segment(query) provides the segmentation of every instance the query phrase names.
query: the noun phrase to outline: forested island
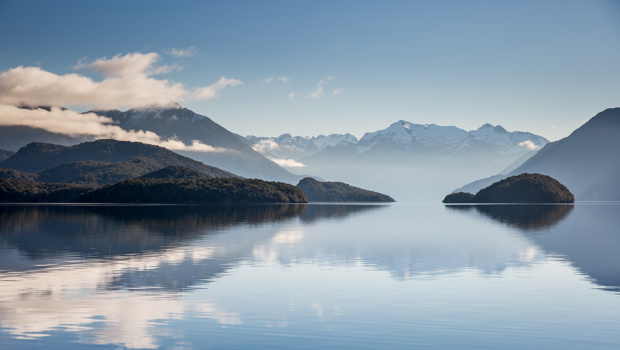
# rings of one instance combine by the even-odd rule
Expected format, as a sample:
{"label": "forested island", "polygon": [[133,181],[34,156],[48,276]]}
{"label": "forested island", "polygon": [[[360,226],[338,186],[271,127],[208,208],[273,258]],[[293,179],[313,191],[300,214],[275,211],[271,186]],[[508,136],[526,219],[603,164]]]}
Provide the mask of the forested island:
{"label": "forested island", "polygon": [[11,179],[0,179],[0,202],[29,203],[184,203],[222,204],[227,203],[307,203],[307,198],[301,190],[290,184],[252,179],[222,178],[150,179],[130,179],[115,184],[102,187],[91,185],[44,183]]}
{"label": "forested island", "polygon": [[519,175],[509,177],[482,189],[474,195],[470,193],[463,192],[451,193],[444,198],[443,203],[449,204],[456,203],[574,203],[575,198],[568,188],[555,179],[549,176],[535,173],[524,173]]}
{"label": "forested island", "polygon": [[322,182],[308,177],[303,179],[298,183],[297,187],[301,189],[305,194],[310,202],[315,202],[319,201],[328,202],[396,202],[393,198],[387,195],[372,191],[367,190],[352,186],[342,182]]}

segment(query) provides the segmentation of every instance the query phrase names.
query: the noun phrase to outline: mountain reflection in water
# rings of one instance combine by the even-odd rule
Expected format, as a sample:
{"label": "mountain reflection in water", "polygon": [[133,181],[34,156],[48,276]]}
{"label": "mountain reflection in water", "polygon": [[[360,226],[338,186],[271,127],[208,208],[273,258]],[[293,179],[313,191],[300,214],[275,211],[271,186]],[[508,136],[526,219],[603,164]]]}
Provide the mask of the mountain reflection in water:
{"label": "mountain reflection in water", "polygon": [[285,204],[278,205],[194,206],[190,205],[112,206],[0,206],[0,239],[5,239],[18,247],[25,253],[31,256],[43,256],[70,251],[84,256],[101,257],[123,254],[133,254],[160,249],[194,237],[237,225],[258,225],[263,223],[287,220],[302,215],[306,209],[306,205]]}
{"label": "mountain reflection in water", "polygon": [[528,238],[541,247],[543,251],[561,256],[568,260],[591,280],[603,289],[613,291],[620,292],[620,255],[618,251],[620,243],[620,203],[583,203],[570,205],[445,205],[449,210],[467,213],[477,212],[495,221],[528,233]]}
{"label": "mountain reflection in water", "polygon": [[[330,347],[337,338],[344,348],[363,348],[367,338],[376,341],[371,348],[406,347],[420,334],[429,334],[427,341],[443,341],[447,332],[460,333],[468,324],[473,333],[501,324],[490,348],[500,348],[503,340],[527,342],[518,348],[531,348],[531,334],[551,334],[547,348],[566,348],[565,334],[592,334],[620,323],[611,323],[594,312],[588,316],[592,303],[605,314],[609,306],[603,298],[615,297],[615,293],[590,294],[593,289],[615,290],[619,285],[620,256],[616,251],[620,244],[620,205],[563,207],[535,215],[521,207],[518,214],[501,214],[494,205],[492,215],[483,208],[446,208],[440,205],[305,205],[213,206],[0,206],[0,348],[67,348],[93,344],[131,348],[183,348],[185,339],[216,348],[253,348],[252,343],[273,349],[289,341],[314,340],[307,348]],[[570,306],[586,301],[576,318],[580,333],[564,326]],[[437,338],[431,333],[438,324]],[[443,348],[454,348],[450,342]]]}

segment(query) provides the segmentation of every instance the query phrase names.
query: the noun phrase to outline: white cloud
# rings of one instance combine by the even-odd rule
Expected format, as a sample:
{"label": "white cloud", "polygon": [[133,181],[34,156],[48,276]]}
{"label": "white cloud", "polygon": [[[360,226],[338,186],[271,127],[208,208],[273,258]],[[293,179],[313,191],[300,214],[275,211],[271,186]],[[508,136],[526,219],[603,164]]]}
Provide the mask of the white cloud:
{"label": "white cloud", "polygon": [[257,152],[262,154],[267,158],[280,166],[284,167],[295,168],[306,167],[306,165],[293,159],[284,159],[273,157],[270,152],[275,150],[276,152],[280,147],[277,142],[271,139],[264,139],[253,145],[252,148]]}
{"label": "white cloud", "polygon": [[253,145],[252,148],[257,152],[263,154],[268,154],[269,151],[274,150],[279,148],[279,145],[274,140],[270,139],[264,139]]}
{"label": "white cloud", "polygon": [[111,118],[99,116],[93,113],[80,114],[70,110],[64,110],[54,107],[49,111],[42,109],[23,109],[12,105],[0,104],[0,125],[19,125],[43,129],[55,133],[59,133],[75,137],[83,137],[97,139],[113,139],[121,141],[131,141],[160,146],[172,150],[177,150],[203,152],[223,152],[227,149],[213,147],[194,140],[191,145],[186,145],[181,141],[173,139],[163,139],[155,133],[148,131],[127,131],[114,124]]}
{"label": "white cloud", "polygon": [[193,56],[196,52],[196,48],[195,46],[191,46],[186,49],[179,49],[173,48],[166,52],[169,55],[176,57],[189,57]]}
{"label": "white cloud", "polygon": [[[329,75],[320,80],[317,84],[317,88],[308,95],[307,97],[315,99],[321,98],[324,94],[324,90],[323,85],[328,82],[336,79],[336,77],[331,75]],[[336,89],[332,94],[332,96],[334,96],[341,92],[344,89]]]}
{"label": "white cloud", "polygon": [[288,95],[289,99],[293,99],[295,95],[295,93],[291,93]]}
{"label": "white cloud", "polygon": [[317,85],[320,86],[324,84],[326,82],[334,80],[336,77],[330,75],[328,76],[324,77],[326,78],[321,79]]}
{"label": "white cloud", "polygon": [[537,145],[533,142],[530,140],[525,140],[527,141],[520,142],[518,145],[527,149],[528,150],[532,151],[535,150],[539,150],[541,147]]}
{"label": "white cloud", "polygon": [[273,157],[265,157],[272,161],[278,165],[282,167],[286,167],[295,168],[306,167],[306,165],[293,159],[281,159]]}
{"label": "white cloud", "polygon": [[264,83],[270,83],[274,81],[275,80],[282,83],[287,83],[291,80],[288,77],[284,76],[280,76],[276,78],[273,77],[275,76],[271,76],[261,81]]}
{"label": "white cloud", "polygon": [[316,99],[317,99],[323,96],[323,88],[322,86],[318,86],[318,88],[311,93],[310,96],[311,98]]}
{"label": "white cloud", "polygon": [[117,55],[110,59],[103,58],[90,63],[79,62],[74,68],[96,71],[105,76],[102,81],[95,81],[89,77],[77,74],[58,75],[44,70],[38,67],[19,67],[11,69],[0,74],[0,103],[19,105],[23,104],[31,106],[60,106],[65,105],[94,106],[111,108],[132,107],[151,105],[163,105],[191,100],[208,100],[217,97],[217,92],[227,87],[233,87],[243,84],[240,80],[223,77],[212,85],[191,90],[186,89],[182,84],[171,82],[165,79],[156,79],[151,76],[177,69],[179,66],[171,65],[154,66],[159,59],[159,55],[155,53],[134,53],[123,56]]}
{"label": "white cloud", "polygon": [[178,70],[182,70],[183,67],[175,63],[168,65],[164,65],[154,66],[160,60],[160,56],[156,53],[149,53],[145,54],[137,53],[130,53],[123,56],[119,54],[110,59],[105,58],[101,58],[91,63],[85,63],[81,59],[73,68],[76,70],[88,70],[97,72],[105,76],[112,77],[116,76],[119,77],[138,75],[150,76],[169,73]]}
{"label": "white cloud", "polygon": [[91,63],[83,63],[81,59],[73,68],[76,70],[89,70],[97,72],[105,76],[117,76],[119,77],[137,75],[153,75],[154,64],[161,59],[157,53],[149,53],[145,54],[139,53],[130,53],[123,56],[119,54],[110,59],[103,57]]}
{"label": "white cloud", "polygon": [[213,84],[209,86],[198,89],[193,93],[194,98],[200,100],[206,100],[215,98],[217,96],[217,92],[227,87],[232,87],[244,84],[241,80],[235,79],[229,79],[223,76],[218,81]]}
{"label": "white cloud", "polygon": [[334,96],[338,95],[345,89],[343,88],[337,88],[335,89],[334,89],[331,95]]}

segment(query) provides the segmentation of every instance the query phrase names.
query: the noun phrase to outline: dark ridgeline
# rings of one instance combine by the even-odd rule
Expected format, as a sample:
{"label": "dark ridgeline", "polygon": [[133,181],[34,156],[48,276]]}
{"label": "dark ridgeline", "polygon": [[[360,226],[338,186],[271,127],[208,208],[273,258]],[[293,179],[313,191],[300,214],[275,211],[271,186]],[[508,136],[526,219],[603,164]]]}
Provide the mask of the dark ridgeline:
{"label": "dark ridgeline", "polygon": [[205,178],[214,178],[212,175],[182,166],[171,165],[166,167],[149,173],[141,176],[138,178],[145,179],[182,179]]}
{"label": "dark ridgeline", "polygon": [[0,202],[17,203],[182,203],[206,203],[211,204],[234,203],[306,203],[307,199],[301,190],[290,184],[252,179],[221,178],[165,179],[130,179],[115,184],[102,187],[91,185],[46,183],[21,181],[12,179],[0,179]]}
{"label": "dark ridgeline", "polygon": [[395,200],[391,197],[387,195],[359,188],[340,182],[322,182],[308,177],[301,180],[297,185],[305,194],[309,201],[314,202],[324,201],[325,202],[394,202]]}
{"label": "dark ridgeline", "polygon": [[39,181],[71,183],[97,183],[102,184],[113,183],[126,179],[143,175],[170,165],[177,165],[206,173],[215,177],[238,177],[238,176],[215,167],[209,166],[161,147],[135,142],[108,140],[100,140],[92,142],[87,142],[73,146],[68,146],[40,143],[32,143],[22,148],[15,154],[0,164],[0,168],[9,169],[39,174]]}
{"label": "dark ridgeline", "polygon": [[307,199],[303,192],[293,185],[279,182],[271,182],[255,179],[213,178],[173,179],[142,178],[126,180],[112,185],[106,186],[84,194],[77,198],[77,201],[87,203],[207,203],[211,204],[232,203],[306,203]]}
{"label": "dark ridgeline", "polygon": [[522,173],[538,173],[551,176],[567,186],[575,195],[577,200],[620,200],[620,108],[611,108],[599,113],[564,139],[549,143],[536,154],[516,169],[507,175],[497,175],[490,178],[473,182],[454,191],[475,192],[503,178]]}
{"label": "dark ridgeline", "polygon": [[475,196],[470,193],[461,192],[449,194],[444,198],[443,203],[574,203],[574,196],[564,185],[549,176],[538,174],[531,174],[525,173],[501,180],[481,190]]}
{"label": "dark ridgeline", "polygon": [[12,179],[0,179],[0,202],[5,203],[73,203],[77,202],[80,196],[90,191],[94,190],[99,186],[93,185],[67,184],[55,183],[45,183],[29,181],[23,181]]}

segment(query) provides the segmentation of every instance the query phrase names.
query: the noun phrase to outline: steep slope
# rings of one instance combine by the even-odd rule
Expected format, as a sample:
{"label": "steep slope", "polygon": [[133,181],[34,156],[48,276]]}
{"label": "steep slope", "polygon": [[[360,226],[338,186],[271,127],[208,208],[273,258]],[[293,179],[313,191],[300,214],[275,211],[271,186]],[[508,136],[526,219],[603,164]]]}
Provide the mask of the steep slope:
{"label": "steep slope", "polygon": [[[567,137],[558,141],[550,143],[520,166],[505,176],[494,176],[492,180],[522,173],[539,173],[551,176],[567,186],[575,195],[577,200],[593,199],[602,200],[614,200],[619,195],[614,189],[619,187],[615,182],[620,178],[615,175],[620,174],[620,108],[611,108],[599,113]],[[473,192],[488,184],[484,180],[476,184],[469,184],[459,189]],[[601,190],[608,187],[609,191]]]}
{"label": "steep slope", "polygon": [[196,113],[179,105],[169,107],[132,109],[125,111],[96,109],[90,112],[111,118],[122,128],[126,130],[140,130],[151,131],[165,138],[173,138],[190,145],[194,139],[217,149],[213,152],[190,152],[184,151],[179,153],[200,161],[246,177],[293,182],[298,181],[299,177],[290,173],[276,164],[255,151],[237,135],[224,128],[207,117]]}
{"label": "steep slope", "polygon": [[2,149],[0,149],[0,162],[1,162],[8,158],[14,154],[16,153],[13,151]]}
{"label": "steep slope", "polygon": [[592,186],[596,183],[620,172],[620,108],[612,108],[599,113],[567,137],[561,140],[549,144],[512,173],[537,172],[549,175],[563,183],[580,198]]}
{"label": "steep slope", "polygon": [[137,176],[171,165],[177,165],[207,173],[216,177],[237,177],[236,175],[180,155],[161,147],[134,142],[107,140],[92,141],[73,146],[67,146],[39,143],[32,143],[22,148],[15,154],[0,164],[0,168],[7,169],[13,169],[25,172],[39,173],[39,181],[81,183],[111,183]]}

